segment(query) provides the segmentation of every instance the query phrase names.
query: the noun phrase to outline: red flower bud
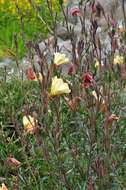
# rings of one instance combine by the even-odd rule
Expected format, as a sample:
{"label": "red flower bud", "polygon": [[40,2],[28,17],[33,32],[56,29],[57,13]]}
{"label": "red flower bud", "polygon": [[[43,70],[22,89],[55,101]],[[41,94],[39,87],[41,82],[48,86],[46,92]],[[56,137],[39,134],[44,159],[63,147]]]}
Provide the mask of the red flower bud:
{"label": "red flower bud", "polygon": [[91,86],[94,80],[92,74],[88,72],[86,73],[85,73],[83,77],[83,81],[82,86],[85,88],[87,88]]}
{"label": "red flower bud", "polygon": [[27,71],[27,76],[29,80],[36,80],[36,76],[34,71],[32,67],[29,67]]}
{"label": "red flower bud", "polygon": [[92,8],[92,13],[96,13],[97,9],[95,4],[93,6],[92,4],[91,10]]}
{"label": "red flower bud", "polygon": [[74,75],[76,71],[75,72],[75,68],[76,67],[72,66],[68,69],[68,75]]}
{"label": "red flower bud", "polygon": [[88,183],[87,188],[87,190],[95,190],[94,184],[92,180],[91,179]]}
{"label": "red flower bud", "polygon": [[66,101],[71,110],[75,110],[78,104],[81,100],[81,97],[80,96],[77,96],[71,100],[69,100],[66,96],[65,99]]}
{"label": "red flower bud", "polygon": [[75,7],[76,8],[72,8],[70,11],[70,14],[73,16],[81,16],[82,15],[80,9]]}
{"label": "red flower bud", "polygon": [[12,156],[10,156],[7,160],[8,165],[11,167],[19,168],[21,164],[19,161]]}

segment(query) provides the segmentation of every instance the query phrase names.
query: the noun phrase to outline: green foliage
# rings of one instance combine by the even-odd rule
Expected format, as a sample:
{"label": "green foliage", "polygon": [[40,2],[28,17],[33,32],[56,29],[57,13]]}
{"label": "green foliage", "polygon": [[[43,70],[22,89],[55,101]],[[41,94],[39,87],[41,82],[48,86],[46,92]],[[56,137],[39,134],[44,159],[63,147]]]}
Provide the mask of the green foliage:
{"label": "green foliage", "polygon": [[[27,11],[22,7],[26,7],[23,5],[20,9],[20,13],[18,13],[17,9],[14,3],[11,9],[8,9],[8,2],[4,4],[4,5],[3,9],[1,4],[0,13],[0,59],[11,56],[9,51],[15,52],[14,35],[16,33],[18,37],[18,44],[19,50],[18,54],[19,58],[21,58],[25,55],[26,51],[25,48],[25,44],[28,40],[37,41],[42,41],[42,39],[46,38],[49,33],[49,28],[51,28],[53,19],[52,16],[49,11],[46,1],[40,0],[39,4],[34,3],[34,4],[29,6],[31,7]],[[59,12],[59,11],[58,7],[57,9],[56,7],[55,12]],[[10,10],[14,8],[14,13]]]}
{"label": "green foliage", "polygon": [[[114,54],[115,42],[113,38],[114,32],[108,29],[110,39],[111,37],[112,46],[110,51],[106,57],[106,61],[104,65],[100,65],[102,59],[98,57],[100,49],[100,39],[95,38],[95,28],[92,39],[92,32],[82,34],[79,43],[75,38],[71,40],[73,46],[71,52],[72,56],[71,67],[68,74],[64,75],[61,70],[61,65],[66,59],[61,53],[57,59],[60,63],[57,67],[52,59],[50,64],[47,64],[45,55],[38,50],[37,42],[46,36],[49,31],[53,29],[55,24],[53,15],[55,15],[54,6],[59,13],[59,8],[55,1],[56,7],[52,4],[49,8],[47,5],[48,1],[41,0],[40,7],[36,7],[34,3],[28,12],[25,10],[10,16],[11,13],[6,11],[7,7],[1,11],[0,28],[0,54],[1,58],[6,56],[13,55],[19,60],[26,52],[25,43],[30,39],[33,44],[26,49],[30,64],[27,70],[19,65],[15,73],[8,74],[8,68],[0,69],[0,183],[5,183],[10,190],[18,189],[21,190],[27,189],[28,190],[125,190],[126,184],[126,174],[125,170],[126,166],[126,105],[126,82],[125,57],[123,48],[120,46],[118,58],[119,63],[114,64]],[[54,82],[53,91],[58,92],[54,95],[51,95],[53,76],[58,76],[60,79]],[[37,54],[39,58],[39,65],[34,65],[34,54]],[[119,36],[121,42],[125,37],[125,33]],[[14,158],[20,162],[19,167],[14,160]],[[23,122],[24,115],[27,119],[27,123]],[[69,87],[70,93],[64,94]],[[17,38],[16,44],[14,44],[14,37]],[[96,23],[92,22],[92,31],[95,24]],[[96,59],[99,65],[95,67]],[[20,74],[25,75],[22,80]],[[28,116],[32,116],[32,122]],[[82,35],[87,42],[83,41]],[[63,3],[63,1],[58,1],[58,3]],[[59,16],[56,21],[58,24]],[[115,35],[118,31],[115,29]],[[122,56],[120,62],[120,55],[124,55]],[[42,76],[39,80],[39,74]]]}
{"label": "green foliage", "polygon": [[[1,141],[0,148],[0,158],[1,156],[0,165],[1,165],[0,172],[1,176],[6,179],[8,186],[13,189],[13,186],[16,182],[16,176],[18,176],[19,181],[18,185],[22,190],[27,188],[35,190],[40,189],[67,189],[67,185],[64,185],[63,174],[65,171],[67,178],[67,182],[71,187],[73,189],[81,188],[86,189],[87,179],[90,163],[94,164],[98,156],[105,161],[105,164],[109,172],[107,176],[102,179],[97,177],[94,169],[90,169],[98,187],[105,189],[120,189],[125,187],[125,163],[124,159],[125,153],[125,137],[126,133],[125,128],[125,118],[122,118],[118,123],[114,123],[110,128],[111,152],[107,153],[103,147],[103,141],[104,135],[102,127],[104,123],[104,116],[101,112],[97,113],[97,118],[96,125],[97,135],[95,138],[95,144],[91,146],[89,138],[93,138],[94,132],[90,124],[90,119],[92,118],[91,111],[87,112],[87,103],[80,103],[75,111],[73,112],[69,109],[63,97],[60,99],[60,108],[57,107],[57,100],[55,99],[51,101],[49,107],[50,111],[48,116],[43,116],[39,111],[43,106],[42,104],[40,88],[38,83],[34,81],[22,81],[15,78],[8,82],[2,81],[0,87],[0,108],[1,106],[0,115],[0,137]],[[35,111],[40,124],[40,130],[39,134],[41,138],[39,146],[35,135],[24,135],[23,130],[22,118],[28,105],[30,114]],[[121,87],[117,86],[117,82],[110,87],[116,92],[114,97],[111,101],[111,112],[120,115],[119,111],[123,104],[120,94]],[[55,132],[55,128],[57,124],[56,117],[56,109],[60,110],[60,125],[62,133],[61,138],[60,152],[58,154],[53,135]],[[7,166],[6,160],[11,155],[21,162],[21,166],[18,171],[14,171]],[[49,155],[49,160],[45,156],[45,149]],[[90,92],[87,93],[88,97],[92,98]]]}

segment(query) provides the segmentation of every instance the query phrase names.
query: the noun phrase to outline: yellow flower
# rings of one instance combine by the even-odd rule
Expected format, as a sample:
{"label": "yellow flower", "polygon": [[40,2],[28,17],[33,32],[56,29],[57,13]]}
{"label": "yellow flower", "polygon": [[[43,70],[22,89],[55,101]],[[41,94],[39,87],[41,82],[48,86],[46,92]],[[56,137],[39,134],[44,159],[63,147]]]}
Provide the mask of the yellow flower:
{"label": "yellow flower", "polygon": [[37,120],[29,115],[28,116],[24,116],[23,118],[23,122],[24,128],[25,129],[27,133],[33,134],[34,132],[34,130],[38,122]]}
{"label": "yellow flower", "polygon": [[53,12],[55,10],[56,6],[56,0],[50,0],[51,5]]}
{"label": "yellow flower", "polygon": [[2,187],[0,187],[0,190],[8,190],[8,189],[4,183],[2,183]]}
{"label": "yellow flower", "polygon": [[[98,60],[96,60],[95,64],[95,68],[99,68],[100,64]],[[101,66],[103,66],[104,65],[102,61],[101,62]]]}
{"label": "yellow flower", "polygon": [[[23,10],[23,13],[27,13],[27,11],[32,11],[32,8],[29,1],[27,0],[8,0],[10,1],[6,0],[0,0],[0,10],[5,10],[6,13],[9,13],[13,15],[17,15],[18,13],[18,11],[15,5],[15,3],[17,3],[19,8],[21,9],[22,12]],[[35,5],[38,5],[42,2],[39,0],[35,0],[33,1],[37,4]],[[6,5],[6,10],[5,8]]]}
{"label": "yellow flower", "polygon": [[69,62],[69,59],[65,56],[67,55],[56,52],[54,55],[54,64],[57,65],[65,64]]}
{"label": "yellow flower", "polygon": [[66,5],[67,5],[68,1],[69,0],[63,0],[63,4]]}
{"label": "yellow flower", "polygon": [[38,80],[41,81],[43,80],[42,74],[39,72],[38,75]]}
{"label": "yellow flower", "polygon": [[56,75],[52,80],[51,91],[50,95],[53,96],[54,96],[66,93],[66,94],[71,92],[71,90],[69,88],[68,84],[63,82],[64,81],[60,78],[56,78],[58,77]]}
{"label": "yellow flower", "polygon": [[120,65],[124,63],[124,59],[123,56],[117,55],[116,56],[114,59],[114,63],[115,65],[118,64]]}

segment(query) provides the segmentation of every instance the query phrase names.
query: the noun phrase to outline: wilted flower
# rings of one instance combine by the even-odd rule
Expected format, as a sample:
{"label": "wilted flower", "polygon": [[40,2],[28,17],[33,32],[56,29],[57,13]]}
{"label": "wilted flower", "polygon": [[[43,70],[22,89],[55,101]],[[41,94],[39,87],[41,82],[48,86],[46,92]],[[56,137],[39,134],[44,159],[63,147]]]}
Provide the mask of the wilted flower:
{"label": "wilted flower", "polygon": [[29,67],[27,71],[27,75],[28,79],[34,81],[38,81],[38,80],[42,81],[42,77],[43,78],[41,73],[39,71],[38,75],[38,79],[32,67]]}
{"label": "wilted flower", "polygon": [[67,94],[71,92],[71,91],[67,83],[64,83],[62,79],[61,78],[57,78],[57,76],[55,76],[52,80],[51,90],[50,95],[53,96],[59,95],[62,94],[67,93]]}
{"label": "wilted flower", "polygon": [[75,110],[78,104],[81,100],[81,97],[79,96],[74,97],[72,100],[69,100],[66,96],[65,99],[66,101],[71,110]]}
{"label": "wilted flower", "polygon": [[83,81],[82,86],[86,88],[87,88],[92,85],[93,81],[94,81],[93,77],[91,73],[87,72],[88,73],[85,73],[83,77]]}
{"label": "wilted flower", "polygon": [[0,190],[8,190],[8,189],[4,183],[2,183],[2,187],[1,185]]}
{"label": "wilted flower", "polygon": [[67,58],[65,54],[62,54],[57,52],[55,53],[54,54],[54,64],[58,66],[58,65],[65,64],[69,62],[69,59]]}
{"label": "wilted flower", "polygon": [[70,10],[70,14],[73,16],[81,16],[82,15],[80,9],[76,7],[75,7]]}
{"label": "wilted flower", "polygon": [[114,121],[118,121],[119,119],[119,117],[114,114],[111,114],[108,118],[108,123],[110,124]]}
{"label": "wilted flower", "polygon": [[95,190],[94,184],[92,180],[93,179],[90,179],[87,185],[87,190]]}
{"label": "wilted flower", "polygon": [[76,73],[75,66],[71,65],[73,66],[69,66],[71,67],[68,69],[68,75],[74,75]]}
{"label": "wilted flower", "polygon": [[118,64],[120,65],[124,63],[124,59],[123,56],[117,55],[116,56],[114,59],[114,63],[115,65]]}
{"label": "wilted flower", "polygon": [[36,82],[36,76],[35,72],[34,72],[32,67],[29,67],[27,71],[27,76],[29,80],[35,80]]}
{"label": "wilted flower", "polygon": [[24,128],[25,129],[27,133],[33,134],[36,126],[38,122],[37,120],[29,115],[28,116],[24,116],[23,118],[23,122]]}
{"label": "wilted flower", "polygon": [[11,156],[11,158],[10,156],[7,160],[8,165],[16,168],[19,168],[21,163],[16,159],[15,158]]}
{"label": "wilted flower", "polygon": [[[101,103],[100,107],[101,105],[100,110],[101,112],[106,113],[108,109],[108,105],[103,98],[99,92],[99,95],[97,94],[95,90],[94,91],[93,89],[92,94],[96,100],[96,101],[100,101]],[[101,89],[100,90],[101,92]]]}
{"label": "wilted flower", "polygon": [[102,92],[102,88],[99,89],[100,92],[96,92],[96,90],[94,90],[93,89],[92,94],[96,100],[102,100],[102,104],[106,103],[105,102],[101,94]]}

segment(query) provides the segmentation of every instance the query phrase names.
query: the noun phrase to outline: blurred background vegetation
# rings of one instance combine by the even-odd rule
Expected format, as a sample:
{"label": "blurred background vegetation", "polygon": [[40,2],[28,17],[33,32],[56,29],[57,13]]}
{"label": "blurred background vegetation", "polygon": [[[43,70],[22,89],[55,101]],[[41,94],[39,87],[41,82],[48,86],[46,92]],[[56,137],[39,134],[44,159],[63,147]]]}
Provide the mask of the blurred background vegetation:
{"label": "blurred background vegetation", "polygon": [[[19,55],[21,59],[25,54],[25,47],[24,49],[25,44],[25,40],[31,40],[36,41],[36,40],[40,41],[44,38],[46,38],[49,32],[47,25],[51,26],[52,22],[52,17],[50,13],[48,5],[47,5],[49,1],[41,0],[20,0],[16,1],[10,0],[11,1],[5,0],[1,0],[0,3],[0,59],[2,59],[10,56],[9,52],[14,51],[14,46],[15,48],[14,41],[14,34],[16,33],[18,37]],[[59,12],[58,5],[51,1],[52,3],[52,11]]]}

